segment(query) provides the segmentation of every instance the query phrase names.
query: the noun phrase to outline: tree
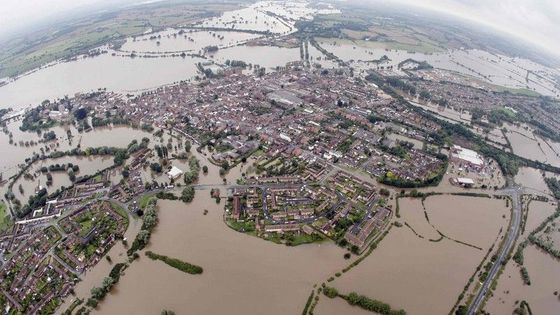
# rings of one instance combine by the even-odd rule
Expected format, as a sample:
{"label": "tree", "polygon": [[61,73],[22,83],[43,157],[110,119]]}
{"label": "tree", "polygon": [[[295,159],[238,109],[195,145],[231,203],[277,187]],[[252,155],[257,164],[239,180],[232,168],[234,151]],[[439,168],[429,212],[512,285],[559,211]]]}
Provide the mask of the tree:
{"label": "tree", "polygon": [[128,178],[130,174],[129,169],[129,167],[127,166],[125,166],[122,172],[122,176],[125,178]]}
{"label": "tree", "polygon": [[153,172],[160,173],[162,172],[162,167],[159,163],[155,162],[150,164],[150,167]]}
{"label": "tree", "polygon": [[76,177],[74,172],[71,168],[68,173],[70,181],[73,182],[76,180]]}
{"label": "tree", "polygon": [[94,298],[89,298],[86,303],[87,306],[94,308],[96,308],[98,304],[98,301]]}
{"label": "tree", "polygon": [[78,120],[82,120],[86,118],[88,113],[86,109],[82,107],[83,108],[80,108],[76,111],[74,113],[75,118]]}
{"label": "tree", "polygon": [[208,168],[205,164],[202,168],[203,173],[207,174],[208,172]]}
{"label": "tree", "polygon": [[99,300],[103,299],[105,295],[105,291],[101,288],[99,287],[95,287],[91,289],[91,294],[94,299]]}
{"label": "tree", "polygon": [[181,200],[186,203],[190,202],[194,199],[195,191],[193,187],[192,186],[188,186],[184,188],[181,195]]}
{"label": "tree", "polygon": [[185,150],[186,152],[190,152],[191,148],[191,144],[190,141],[186,140],[184,146],[185,146]]}
{"label": "tree", "polygon": [[110,288],[111,288],[114,283],[114,279],[110,277],[105,277],[103,280],[102,285],[103,289],[107,292],[108,292]]}
{"label": "tree", "polygon": [[334,298],[338,296],[338,292],[336,288],[330,287],[324,287],[323,291],[324,295],[330,298]]}

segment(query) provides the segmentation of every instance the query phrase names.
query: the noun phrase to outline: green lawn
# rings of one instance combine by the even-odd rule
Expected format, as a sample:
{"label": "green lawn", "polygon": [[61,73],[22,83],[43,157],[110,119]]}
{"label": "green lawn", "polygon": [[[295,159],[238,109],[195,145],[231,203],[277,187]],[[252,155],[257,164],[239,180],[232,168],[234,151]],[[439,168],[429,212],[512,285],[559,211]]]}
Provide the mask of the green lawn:
{"label": "green lawn", "polygon": [[111,205],[114,210],[121,216],[125,219],[125,230],[129,229],[128,228],[129,222],[129,218],[127,210],[122,207],[118,204],[114,202],[111,202]]}
{"label": "green lawn", "polygon": [[141,209],[145,209],[145,208],[151,199],[154,198],[155,194],[149,194],[141,197],[138,201],[138,207]]}
{"label": "green lawn", "polygon": [[12,221],[8,213],[7,212],[7,207],[4,203],[0,203],[0,232],[3,231],[4,231],[9,228],[12,224]]}

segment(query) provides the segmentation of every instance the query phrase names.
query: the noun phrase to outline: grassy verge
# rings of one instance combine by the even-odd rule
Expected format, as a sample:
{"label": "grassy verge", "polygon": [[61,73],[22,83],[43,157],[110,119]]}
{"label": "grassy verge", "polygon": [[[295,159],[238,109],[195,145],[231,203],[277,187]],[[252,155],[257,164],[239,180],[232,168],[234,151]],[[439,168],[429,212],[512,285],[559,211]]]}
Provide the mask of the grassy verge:
{"label": "grassy verge", "polygon": [[145,195],[140,198],[139,198],[138,202],[138,206],[140,209],[144,209],[148,204],[151,199],[154,198],[155,194],[147,194],[149,195]]}
{"label": "grassy verge", "polygon": [[7,230],[10,226],[11,226],[12,222],[7,212],[7,206],[3,203],[0,202],[0,232]]}

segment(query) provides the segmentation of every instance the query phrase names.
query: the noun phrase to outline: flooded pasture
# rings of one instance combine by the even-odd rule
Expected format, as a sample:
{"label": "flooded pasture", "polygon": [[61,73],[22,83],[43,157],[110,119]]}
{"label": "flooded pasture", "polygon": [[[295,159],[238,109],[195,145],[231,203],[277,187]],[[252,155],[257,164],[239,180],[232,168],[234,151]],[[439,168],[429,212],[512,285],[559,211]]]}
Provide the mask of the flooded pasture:
{"label": "flooded pasture", "polygon": [[[331,243],[307,245],[293,248],[279,245],[233,231],[222,222],[223,205],[218,205],[204,192],[199,192],[192,204],[186,205],[180,202],[158,201],[160,221],[152,237],[148,250],[174,257],[202,266],[205,272],[198,276],[182,273],[164,264],[149,259],[142,255],[139,261],[134,262],[112,292],[98,308],[99,314],[132,313],[157,313],[164,309],[170,309],[178,313],[215,313],[246,314],[249,308],[251,313],[292,314],[301,312],[314,284],[320,282],[344,266],[343,250]],[[98,285],[99,278],[95,278],[88,286]],[[203,215],[203,209],[208,209],[208,215]],[[216,303],[217,298],[222,302]]]}
{"label": "flooded pasture", "polygon": [[[353,61],[358,68],[371,68],[372,62],[380,60],[384,56],[390,58],[378,65],[383,66],[392,66],[397,68],[398,64],[409,58],[418,61],[425,61],[437,68],[451,71],[470,76],[492,84],[515,88],[528,88],[545,95],[556,96],[558,92],[554,82],[554,76],[558,75],[558,70],[545,67],[525,59],[505,56],[474,49],[467,50],[459,49],[451,49],[444,51],[432,51],[420,52],[380,47],[379,43],[373,41],[318,38],[319,45],[345,61]],[[528,69],[542,74],[539,76],[527,76]]]}
{"label": "flooded pasture", "polygon": [[560,265],[554,258],[533,246],[527,246],[524,251],[524,265],[527,270],[531,280],[531,285],[529,286],[523,284],[518,266],[512,260],[507,264],[505,269],[499,280],[493,295],[486,304],[485,310],[492,314],[511,314],[519,302],[523,300],[527,301],[534,315],[535,314],[557,314],[560,307],[560,300],[558,296],[553,293],[560,291],[559,281],[550,281],[556,279],[560,279]]}
{"label": "flooded pasture", "polygon": [[[460,244],[446,238],[436,242],[418,236],[406,226],[393,228],[370,257],[349,272],[334,281],[332,285],[343,292],[354,291],[385,302],[396,308],[403,308],[410,314],[444,314],[449,312],[468,279],[484,256],[486,251]],[[488,248],[495,239],[503,221],[501,215],[506,212],[505,203],[494,199],[451,196],[437,196],[433,203],[428,197],[426,207],[430,220],[434,227],[454,238],[461,237],[468,241],[478,242],[484,248]],[[404,222],[409,220],[425,233],[430,227],[426,223],[421,205],[417,201],[404,202],[400,207]],[[476,209],[467,206],[463,208],[456,206],[472,202],[478,205]],[[480,231],[475,223],[481,225]],[[435,236],[434,232],[429,232],[431,236]],[[472,229],[473,224],[478,229]],[[463,223],[465,227],[458,227]]]}
{"label": "flooded pasture", "polygon": [[181,58],[134,58],[115,56],[104,54],[99,56],[80,59],[76,61],[56,63],[38,70],[4,86],[0,87],[0,108],[9,108],[20,109],[30,105],[34,106],[40,104],[43,100],[60,98],[66,95],[71,96],[79,92],[95,91],[101,87],[113,91],[126,93],[155,87],[189,79],[195,76],[197,71],[196,64],[205,60],[193,57]]}
{"label": "flooded pasture", "polygon": [[527,236],[531,232],[537,228],[547,218],[555,212],[557,205],[553,202],[545,202],[533,200],[529,205],[528,211],[527,220],[525,224],[525,229],[523,235]]}
{"label": "flooded pasture", "polygon": [[253,39],[260,37],[261,35],[247,33],[243,32],[223,31],[200,31],[168,29],[168,30],[139,37],[127,39],[126,43],[120,49],[119,51],[133,53],[131,52],[141,53],[160,54],[179,53],[183,52],[192,53],[202,53],[202,49],[208,46],[217,45],[221,49],[241,44]]}

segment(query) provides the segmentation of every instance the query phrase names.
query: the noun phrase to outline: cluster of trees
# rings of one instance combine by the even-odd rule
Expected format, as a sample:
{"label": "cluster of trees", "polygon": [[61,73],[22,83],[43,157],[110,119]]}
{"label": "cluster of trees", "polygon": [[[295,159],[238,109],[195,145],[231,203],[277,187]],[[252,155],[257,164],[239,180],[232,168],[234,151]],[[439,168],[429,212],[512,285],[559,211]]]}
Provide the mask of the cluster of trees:
{"label": "cluster of trees", "polygon": [[553,177],[548,177],[544,179],[548,187],[551,191],[555,197],[555,198],[560,199],[560,181]]}
{"label": "cluster of trees", "polygon": [[389,77],[385,80],[389,85],[393,87],[401,90],[407,92],[407,93],[412,95],[416,95],[416,87],[408,83],[407,83],[400,79],[395,77]]}
{"label": "cluster of trees", "polygon": [[227,59],[225,63],[227,66],[234,67],[246,68],[248,66],[246,62],[239,60],[231,60]]}
{"label": "cluster of trees", "polygon": [[42,137],[45,142],[54,140],[56,139],[56,135],[54,131],[50,131],[43,133]]}
{"label": "cluster of trees", "polygon": [[[35,195],[31,195],[29,198],[28,203],[22,210],[23,212],[27,212],[28,213],[33,209],[34,209],[45,206],[48,197],[46,188],[42,188],[42,189],[38,191]],[[30,211],[28,211],[24,208],[28,207]]]}
{"label": "cluster of trees", "polygon": [[441,181],[445,173],[446,168],[448,164],[444,164],[440,169],[440,171],[432,176],[422,179],[410,180],[395,176],[390,172],[388,172],[378,179],[379,182],[387,185],[396,187],[401,188],[416,188],[433,186],[437,186]]}
{"label": "cluster of trees", "polygon": [[156,196],[157,199],[172,200],[176,200],[179,198],[172,193],[173,192],[167,192],[161,191],[157,193]]}
{"label": "cluster of trees", "polygon": [[38,131],[42,129],[47,129],[51,127],[55,124],[55,121],[48,117],[44,120],[41,114],[45,106],[39,106],[34,108],[27,112],[25,116],[22,121],[22,125],[20,127],[20,131]]}
{"label": "cluster of trees", "polygon": [[185,262],[178,259],[169,257],[164,255],[160,255],[150,251],[146,251],[146,256],[153,260],[159,260],[163,262],[172,267],[184,272],[191,274],[200,274],[204,272],[202,267]]}
{"label": "cluster of trees", "polygon": [[531,285],[531,283],[529,275],[527,269],[525,267],[521,267],[520,270],[521,276],[523,281],[525,285]]}
{"label": "cluster of trees", "polygon": [[87,117],[88,113],[87,109],[83,108],[85,107],[81,107],[75,111],[74,112],[73,114],[77,121],[83,120]]}
{"label": "cluster of trees", "polygon": [[100,127],[107,126],[112,124],[117,125],[128,125],[130,124],[130,120],[126,119],[127,118],[117,117],[105,118],[105,119],[97,117],[93,117],[92,120],[92,126],[95,127]]}
{"label": "cluster of trees", "polygon": [[180,199],[185,203],[189,203],[190,202],[194,199],[195,193],[194,187],[189,185],[183,189]]}
{"label": "cluster of trees", "polygon": [[355,305],[360,307],[363,309],[384,315],[406,315],[406,312],[403,310],[394,310],[389,304],[373,299],[369,298],[369,297],[352,292],[347,295],[343,295],[339,293],[337,289],[332,287],[324,286],[323,289],[323,294],[330,298],[340,297],[344,299],[351,305]]}
{"label": "cluster of trees", "polygon": [[162,168],[161,164],[157,163],[158,162],[154,162],[150,164],[150,168],[153,172],[157,173],[161,173],[162,172]]}
{"label": "cluster of trees", "polygon": [[73,170],[74,172],[78,172],[79,170],[79,166],[72,163],[62,164],[60,164],[56,163],[58,164],[54,164],[47,166],[42,166],[39,170],[43,173],[60,171]]}
{"label": "cluster of trees", "polygon": [[331,298],[339,297],[338,296],[339,294],[336,288],[325,286],[323,289],[323,294],[328,297]]}
{"label": "cluster of trees", "polygon": [[184,173],[184,182],[187,186],[188,185],[192,184],[197,181],[199,177],[200,167],[199,160],[194,157],[192,157],[189,161],[189,165],[190,171]]}
{"label": "cluster of trees", "polygon": [[156,145],[154,147],[156,151],[158,157],[161,158],[168,158],[168,149],[166,146],[162,146]]}
{"label": "cluster of trees", "polygon": [[117,263],[111,270],[109,276],[104,278],[101,287],[95,287],[91,289],[91,298],[87,299],[86,305],[95,308],[99,301],[103,300],[106,295],[111,289],[119,280],[122,272],[127,266],[123,263]]}
{"label": "cluster of trees", "polygon": [[218,51],[219,47],[215,45],[210,45],[203,48],[203,49],[205,53],[210,53]]}
{"label": "cluster of trees", "polygon": [[130,248],[128,249],[127,254],[129,257],[134,255],[137,251],[143,249],[148,243],[153,229],[157,224],[158,220],[158,216],[156,204],[157,199],[152,199],[148,201],[145,209],[143,217],[143,223],[139,232],[132,244]]}
{"label": "cluster of trees", "polygon": [[393,310],[389,304],[360,295],[354,292],[350,292],[345,298],[349,304],[359,306],[364,309],[370,311],[375,312],[379,314],[386,315],[406,315],[406,312],[403,310]]}

